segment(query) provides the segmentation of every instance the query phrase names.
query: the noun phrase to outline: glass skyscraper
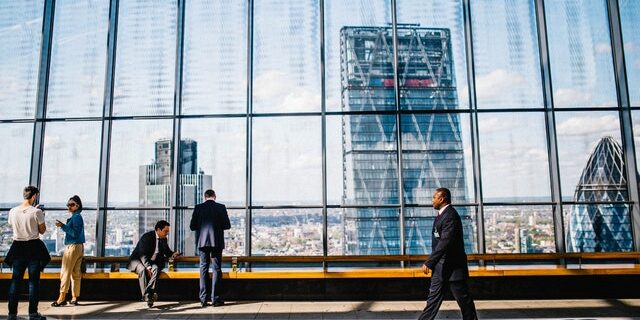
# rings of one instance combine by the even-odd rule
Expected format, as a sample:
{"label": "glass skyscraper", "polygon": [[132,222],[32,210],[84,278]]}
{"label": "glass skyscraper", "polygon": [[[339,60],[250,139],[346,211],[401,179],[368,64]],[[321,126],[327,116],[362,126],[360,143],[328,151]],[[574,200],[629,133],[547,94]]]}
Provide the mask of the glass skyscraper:
{"label": "glass skyscraper", "polygon": [[590,157],[580,179],[575,191],[574,202],[607,202],[602,204],[580,203],[572,206],[569,224],[568,251],[582,252],[632,251],[633,245],[631,227],[627,205],[619,202],[624,202],[629,200],[627,183],[625,174],[626,168],[621,145],[611,137],[604,137],[599,142]]}
{"label": "glass skyscraper", "polygon": [[[465,170],[460,118],[456,113],[440,114],[435,112],[406,115],[401,116],[403,146],[402,150],[404,174],[403,179],[405,201],[413,203],[430,203],[432,194],[438,186],[451,189],[454,202],[466,202]],[[343,205],[391,205],[399,203],[396,134],[396,115],[376,114],[360,114],[342,117],[343,155]],[[414,25],[398,27],[398,71],[401,105],[410,110],[449,110],[458,108],[454,68],[451,53],[451,37],[448,29],[421,28]],[[395,110],[392,27],[345,27],[341,29],[342,103],[343,111],[365,112]],[[399,221],[398,210],[394,208],[359,208],[345,211],[345,224],[355,224],[355,239],[345,239],[345,253],[365,255],[380,254],[398,254],[400,248]],[[408,219],[406,243],[408,254],[423,254],[430,251],[431,233],[434,216]],[[466,208],[457,208],[463,219],[467,252],[474,252],[472,225]]]}

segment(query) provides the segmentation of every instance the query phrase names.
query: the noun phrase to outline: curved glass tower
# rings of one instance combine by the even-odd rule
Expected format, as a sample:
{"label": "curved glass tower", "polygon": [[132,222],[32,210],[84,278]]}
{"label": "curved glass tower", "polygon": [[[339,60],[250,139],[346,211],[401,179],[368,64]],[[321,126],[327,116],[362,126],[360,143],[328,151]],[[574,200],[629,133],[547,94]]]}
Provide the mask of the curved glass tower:
{"label": "curved glass tower", "polygon": [[619,202],[629,201],[627,182],[625,174],[626,169],[621,145],[611,137],[604,137],[599,142],[592,153],[582,174],[575,191],[574,202],[616,202],[618,203],[588,204],[577,203],[572,206],[569,223],[568,251],[579,252],[631,251],[633,246],[631,228],[627,205]]}

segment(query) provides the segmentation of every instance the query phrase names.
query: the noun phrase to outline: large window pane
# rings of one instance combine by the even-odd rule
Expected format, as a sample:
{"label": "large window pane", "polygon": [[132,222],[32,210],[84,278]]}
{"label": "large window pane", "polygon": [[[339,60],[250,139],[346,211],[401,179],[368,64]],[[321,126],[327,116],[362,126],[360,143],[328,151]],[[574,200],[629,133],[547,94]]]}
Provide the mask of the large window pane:
{"label": "large window pane", "polygon": [[[245,233],[246,223],[245,225],[246,214],[245,210],[232,210],[228,209],[228,214],[231,224],[231,229],[225,231],[225,248],[222,255],[244,256],[245,252]],[[198,256],[196,244],[195,231],[190,231],[190,222],[193,214],[193,210],[177,210],[177,226],[173,229],[177,234],[177,247],[173,250],[177,250],[188,256]]]}
{"label": "large window pane", "polygon": [[[58,220],[64,223],[71,217],[71,213],[65,210],[59,211],[47,210],[45,221],[47,226],[47,230],[41,237],[51,255],[55,255],[59,256],[63,255],[65,248],[64,242],[65,236],[65,232],[55,226],[55,221]],[[96,230],[96,210],[88,210],[84,209],[81,213],[83,219],[85,236],[84,251],[84,255],[95,255],[96,251],[96,244],[95,240]]]}
{"label": "large window pane", "polygon": [[0,51],[0,119],[9,118],[33,118],[35,111],[42,30],[43,0],[35,0],[31,1],[0,1]]}
{"label": "large window pane", "polygon": [[470,129],[469,115],[453,113],[449,114],[439,113],[437,114],[411,114],[402,116],[403,180],[405,202],[409,204],[422,204],[430,205],[433,193],[438,187],[447,187],[452,193],[453,203],[465,203],[474,202],[473,189],[473,169],[469,127]]}
{"label": "large window pane", "polygon": [[228,206],[244,206],[246,201],[246,118],[226,118],[224,119],[192,119],[182,121],[181,149],[180,162],[179,193],[178,197],[181,205],[186,206],[192,206],[203,201],[203,194],[206,189],[212,188],[216,191],[217,199]]}
{"label": "large window pane", "polygon": [[458,0],[404,0],[398,2],[397,7],[399,24],[398,33],[398,63],[401,91],[401,107],[405,109],[443,109],[468,108],[468,100],[465,55],[462,1]]}
{"label": "large window pane", "polygon": [[356,205],[399,204],[396,129],[396,120],[394,115],[346,115],[327,117],[327,191],[329,204]]}
{"label": "large window pane", "polygon": [[253,82],[253,112],[285,112],[320,111],[321,88],[320,83],[320,37],[319,6],[317,1],[311,0],[281,0],[277,1],[254,1],[253,54],[254,77]]}
{"label": "large window pane", "polygon": [[[391,1],[387,0],[370,1],[366,0],[332,0],[324,2],[325,8],[325,56],[326,92],[325,97],[327,110],[331,111],[348,110],[352,109],[352,104],[355,103],[354,109],[362,108],[365,103],[349,102],[342,99],[343,90],[350,86],[347,76],[348,70],[344,68],[348,54],[355,55],[356,51],[347,51],[345,46],[348,44],[341,41],[346,33],[346,26],[351,27],[353,45],[357,36],[354,31],[360,27],[375,27],[384,34],[391,22]],[[376,92],[371,92],[371,97],[374,101],[368,102],[368,109],[377,108],[394,109],[394,93],[380,87]],[[368,68],[361,66],[358,72],[354,69],[349,73],[354,80],[358,80],[361,86],[368,86]],[[391,50],[391,43],[387,43],[386,50]],[[391,107],[382,107],[386,103],[391,103]],[[387,39],[385,36],[379,39]]]}
{"label": "large window pane", "polygon": [[640,29],[640,1],[632,0],[619,0],[622,31],[624,44],[624,49],[630,100],[631,100],[631,105],[636,107],[640,106],[640,33],[636,31]]}
{"label": "large window pane", "polygon": [[97,203],[99,166],[100,160],[101,122],[49,122],[46,127],[45,134],[41,179],[41,191],[40,202],[45,204],[49,207],[64,208],[69,198],[74,195],[80,196],[84,206],[95,207]]}
{"label": "large window pane", "polygon": [[484,206],[485,237],[486,253],[551,253],[556,251],[554,232],[553,214],[551,206]]}
{"label": "large window pane", "polygon": [[400,229],[399,208],[341,208],[341,209],[328,209],[328,247],[329,255],[391,255],[400,254]]}
{"label": "large window pane", "polygon": [[183,97],[182,114],[227,113],[246,113],[247,43],[247,1],[229,1],[197,0],[186,2],[184,52]]}
{"label": "large window pane", "polygon": [[505,0],[495,1],[471,1],[471,11],[472,15],[474,64],[476,78],[475,82],[478,108],[543,108],[538,41],[536,27],[535,6],[533,0],[515,1]]}
{"label": "large window pane", "polygon": [[554,107],[592,107],[617,106],[617,100],[614,77],[606,1],[602,0],[559,0],[545,2],[545,9],[549,42],[549,49],[554,103]]}
{"label": "large window pane", "polygon": [[323,255],[322,236],[322,214],[320,209],[273,209],[271,210],[253,210],[252,215],[252,255],[283,256]]}
{"label": "large window pane", "polygon": [[309,204],[318,205],[322,203],[322,169],[320,117],[271,117],[269,118],[254,118],[253,132],[252,185],[253,192],[252,197],[253,205],[276,205]]}
{"label": "large window pane", "polygon": [[483,194],[484,202],[493,202],[550,201],[550,175],[545,129],[544,113],[480,113],[479,118],[480,152],[481,157]]}
{"label": "large window pane", "polygon": [[[422,255],[432,253],[432,229],[434,220],[439,212],[432,208],[405,208],[405,241],[407,254]],[[475,207],[455,206],[456,211],[459,213],[462,223],[465,252],[469,254],[477,253],[477,229],[476,224],[477,210]]]}
{"label": "large window pane", "polygon": [[[626,168],[621,141],[618,112],[557,112],[556,117],[556,122],[562,197],[566,201],[629,201],[626,177]],[[595,186],[599,187],[594,190]]]}
{"label": "large window pane", "polygon": [[172,157],[171,153],[172,120],[121,120],[113,122],[113,126],[110,155],[109,182],[109,206],[126,207],[168,207],[171,189],[171,169]]}
{"label": "large window pane", "polygon": [[159,1],[147,0],[133,0],[131,1],[122,1],[119,6],[118,35],[118,42],[117,46],[113,114],[118,115],[167,115],[173,113],[175,76],[177,7],[176,0]]}
{"label": "large window pane", "polygon": [[104,0],[98,1],[84,0],[80,1],[57,1],[55,12],[49,84],[47,106],[47,113],[49,117],[68,117],[101,116],[103,103],[109,10],[109,1]]}
{"label": "large window pane", "polygon": [[564,207],[565,234],[567,242],[567,252],[610,252],[629,251],[633,250],[633,237],[631,229],[630,214],[630,207],[626,204],[620,204],[613,203],[609,204],[576,204]]}
{"label": "large window pane", "polygon": [[[155,223],[159,220],[163,219],[168,221],[169,214],[169,210],[111,210],[107,212],[107,219],[105,239],[105,256],[129,256],[135,247],[140,238],[144,233],[154,230]],[[176,232],[176,228],[172,226],[171,232]],[[173,236],[170,232],[169,238]]]}
{"label": "large window pane", "polygon": [[0,123],[0,135],[7,151],[0,154],[0,187],[0,208],[11,208],[21,203],[23,199],[22,194],[23,188],[28,185],[30,172],[33,131],[33,123]]}

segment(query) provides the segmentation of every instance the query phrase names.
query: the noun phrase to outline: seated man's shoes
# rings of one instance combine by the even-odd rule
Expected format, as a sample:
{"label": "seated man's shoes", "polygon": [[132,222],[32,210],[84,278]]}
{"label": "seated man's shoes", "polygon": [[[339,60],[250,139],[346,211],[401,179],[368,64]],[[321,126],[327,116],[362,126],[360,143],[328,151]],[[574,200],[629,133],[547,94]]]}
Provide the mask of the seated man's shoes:
{"label": "seated man's shoes", "polygon": [[212,307],[217,307],[225,305],[225,304],[224,300],[220,299],[215,300],[212,304],[214,306]]}
{"label": "seated man's shoes", "polygon": [[152,307],[154,303],[154,295],[153,295],[149,293],[146,294],[144,299],[147,303],[148,307]]}

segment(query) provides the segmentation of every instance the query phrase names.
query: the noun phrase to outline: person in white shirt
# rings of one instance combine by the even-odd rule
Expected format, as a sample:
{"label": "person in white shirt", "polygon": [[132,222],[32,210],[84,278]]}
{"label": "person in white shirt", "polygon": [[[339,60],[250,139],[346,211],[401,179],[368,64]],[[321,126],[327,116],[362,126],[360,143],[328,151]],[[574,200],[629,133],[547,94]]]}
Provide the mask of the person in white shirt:
{"label": "person in white shirt", "polygon": [[46,247],[39,237],[46,229],[44,214],[39,205],[34,207],[40,191],[34,186],[26,186],[23,191],[24,200],[22,204],[10,210],[8,221],[12,228],[13,234],[13,242],[5,259],[5,263],[12,267],[13,271],[11,283],[9,287],[8,319],[17,319],[18,297],[24,274],[27,269],[29,273],[29,320],[40,320],[47,319],[38,313],[40,273],[51,259]]}

